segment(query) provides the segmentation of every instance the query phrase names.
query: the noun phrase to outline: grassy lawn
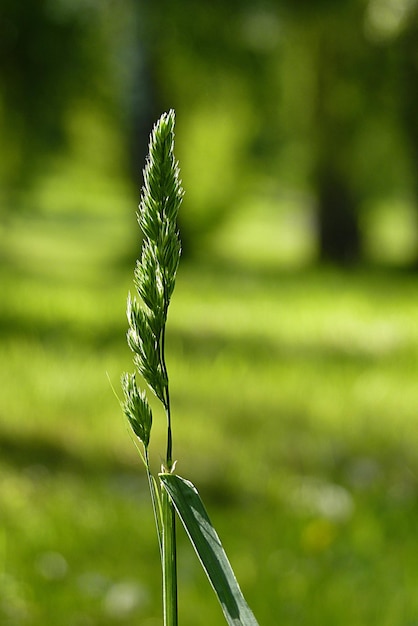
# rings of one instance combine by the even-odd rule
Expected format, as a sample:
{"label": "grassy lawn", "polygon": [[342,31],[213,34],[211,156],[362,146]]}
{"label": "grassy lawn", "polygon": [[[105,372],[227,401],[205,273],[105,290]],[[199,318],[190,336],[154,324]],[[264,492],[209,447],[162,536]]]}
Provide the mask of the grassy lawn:
{"label": "grassy lawn", "polygon": [[[415,275],[362,269],[348,274],[333,270],[278,269],[267,259],[260,241],[262,262],[246,265],[220,251],[181,265],[169,318],[168,354],[174,418],[174,448],[178,472],[197,484],[230,557],[246,597],[262,625],[416,626],[418,622],[418,541],[415,525],[418,513],[418,385],[418,295]],[[2,266],[1,349],[0,460],[0,624],[15,626],[103,626],[115,624],[161,625],[158,549],[144,475],[110,385],[119,391],[119,375],[131,366],[131,356],[125,343],[125,300],[131,283],[136,232],[128,197],[104,212],[16,217],[1,234]],[[182,626],[222,625],[223,617],[185,537],[179,536],[180,619]],[[164,424],[155,423],[152,460],[158,468],[163,451]]]}

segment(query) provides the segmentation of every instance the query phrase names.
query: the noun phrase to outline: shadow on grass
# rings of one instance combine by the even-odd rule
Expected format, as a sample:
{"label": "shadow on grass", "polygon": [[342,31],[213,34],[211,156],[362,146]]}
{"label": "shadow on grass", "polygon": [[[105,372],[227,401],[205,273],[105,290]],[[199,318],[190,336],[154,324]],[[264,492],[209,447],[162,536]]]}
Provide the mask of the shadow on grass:
{"label": "shadow on grass", "polygon": [[[0,431],[0,466],[10,468],[15,472],[22,472],[38,479],[49,476],[59,480],[63,476],[72,476],[85,483],[108,482],[126,495],[127,492],[137,498],[144,494],[148,497],[148,483],[144,469],[139,459],[132,461],[132,457],[127,457],[123,459],[108,455],[100,454],[95,455],[78,453],[73,449],[65,447],[60,441],[37,437],[14,436],[8,433]],[[220,480],[218,473],[204,475],[199,482],[199,487],[203,490],[207,502],[222,508],[232,508],[243,505],[245,501],[245,490],[238,494],[232,483],[227,480]]]}
{"label": "shadow on grass", "polygon": [[43,466],[52,472],[60,472],[64,471],[80,475],[108,475],[120,473],[138,473],[138,467],[132,465],[129,461],[103,454],[91,455],[80,453],[64,445],[60,441],[34,436],[26,437],[21,434],[17,436],[0,430],[0,455],[1,461],[18,469]]}

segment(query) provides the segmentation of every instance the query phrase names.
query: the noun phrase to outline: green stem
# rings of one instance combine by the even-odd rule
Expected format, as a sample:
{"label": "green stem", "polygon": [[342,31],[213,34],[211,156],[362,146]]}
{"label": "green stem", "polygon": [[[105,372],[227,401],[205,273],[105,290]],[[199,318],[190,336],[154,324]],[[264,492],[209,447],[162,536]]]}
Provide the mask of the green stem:
{"label": "green stem", "polygon": [[163,536],[162,523],[162,519],[161,502],[159,497],[158,488],[155,481],[150,469],[149,460],[148,450],[146,447],[145,452],[145,462],[149,486],[156,529],[160,552],[161,560],[162,561],[163,557],[162,534]]}
{"label": "green stem", "polygon": [[[162,518],[162,561],[163,583],[163,604],[164,626],[177,626],[178,622],[177,593],[177,573],[176,540],[175,513],[173,504],[166,490],[162,487],[161,492]],[[173,466],[172,457],[172,443],[171,414],[169,388],[167,371],[165,359],[165,323],[162,329],[160,341],[160,362],[166,383],[164,403],[167,419],[167,447],[165,465],[165,472],[171,472]]]}
{"label": "green stem", "polygon": [[163,541],[162,558],[163,584],[163,604],[164,626],[178,626],[177,589],[176,541],[175,514],[174,506],[166,490],[162,487],[161,492],[162,507],[163,527],[162,537]]}
{"label": "green stem", "polygon": [[168,402],[166,411],[167,415],[167,441],[166,464],[166,468],[168,472],[171,472],[173,468],[172,453],[172,439],[171,418],[171,414],[169,398],[169,392],[167,384],[166,395]]}
{"label": "green stem", "polygon": [[165,403],[164,401],[167,419],[167,445],[166,456],[165,471],[171,472],[173,464],[172,453],[172,445],[173,447],[172,439],[171,412],[169,386],[167,369],[165,359],[165,324],[162,329],[160,345],[160,361],[162,370],[166,381],[165,394]]}

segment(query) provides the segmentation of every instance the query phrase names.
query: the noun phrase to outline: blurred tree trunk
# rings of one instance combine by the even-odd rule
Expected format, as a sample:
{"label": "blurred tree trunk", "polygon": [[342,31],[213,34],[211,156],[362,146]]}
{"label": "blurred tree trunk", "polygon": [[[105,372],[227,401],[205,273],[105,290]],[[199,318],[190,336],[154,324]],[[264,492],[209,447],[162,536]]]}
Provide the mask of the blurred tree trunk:
{"label": "blurred tree trunk", "polygon": [[[158,95],[159,90],[155,76],[155,63],[146,51],[138,44],[136,54],[141,60],[141,64],[138,68],[135,74],[132,86],[132,104],[130,112],[129,137],[131,164],[133,172],[132,176],[135,182],[141,185],[143,179],[142,172],[145,165],[148,149],[148,145],[150,133],[154,125],[160,116],[164,111],[164,107]],[[137,41],[140,42],[139,36]]]}
{"label": "blurred tree trunk", "polygon": [[158,21],[162,6],[161,0],[156,0],[149,4],[132,0],[126,4],[127,20],[122,31],[122,40],[121,45],[124,49],[124,57],[128,60],[125,64],[125,74],[127,74],[127,85],[125,85],[125,112],[127,119],[127,128],[129,139],[129,151],[132,171],[131,175],[136,184],[141,186],[143,181],[142,174],[148,152],[148,145],[150,132],[160,116],[167,108],[163,101],[158,69],[160,64],[159,51],[153,33],[158,32]]}
{"label": "blurred tree trunk", "polygon": [[[404,130],[404,134],[411,158],[412,165],[413,187],[415,198],[416,211],[418,212],[418,5],[416,2],[409,15],[404,29],[400,38],[399,50],[400,56],[399,86],[401,114],[401,124]],[[414,262],[418,268],[418,235]]]}
{"label": "blurred tree trunk", "polygon": [[361,240],[357,212],[357,203],[350,185],[344,172],[339,172],[331,159],[323,163],[323,167],[318,169],[316,175],[316,189],[318,204],[318,230],[320,261],[331,262],[345,265],[354,263],[360,259],[361,251]]}
{"label": "blurred tree trunk", "polygon": [[313,168],[313,185],[317,201],[319,260],[344,265],[356,263],[361,259],[362,246],[358,212],[359,203],[353,181],[353,172],[351,160],[353,156],[353,142],[362,112],[361,107],[362,99],[358,97],[359,86],[358,82],[359,60],[363,51],[356,36],[359,25],[357,11],[352,12],[350,7],[349,11],[337,12],[329,17],[323,16],[319,24],[314,25],[314,42],[312,49],[315,55],[315,69],[316,93],[314,103],[314,124],[315,162]]}

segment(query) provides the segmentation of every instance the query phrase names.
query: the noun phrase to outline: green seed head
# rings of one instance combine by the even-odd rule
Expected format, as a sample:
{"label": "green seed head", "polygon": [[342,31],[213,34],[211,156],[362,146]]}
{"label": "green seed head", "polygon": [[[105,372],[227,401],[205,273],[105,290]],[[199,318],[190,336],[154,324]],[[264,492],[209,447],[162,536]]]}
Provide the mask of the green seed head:
{"label": "green seed head", "polygon": [[121,380],[124,397],[122,404],[122,408],[134,433],[142,442],[146,448],[148,448],[152,423],[152,413],[144,392],[139,391],[136,384],[135,374],[124,373]]}
{"label": "green seed head", "polygon": [[[134,281],[137,297],[128,296],[127,309],[128,326],[127,341],[130,348],[134,353],[134,363],[138,372],[161,401],[167,411],[168,403],[168,381],[164,358],[164,328],[166,323],[168,308],[175,284],[175,280],[181,252],[181,246],[177,224],[177,218],[183,195],[177,162],[174,156],[174,134],[175,112],[171,110],[161,116],[152,130],[149,146],[149,153],[144,171],[144,182],[137,217],[143,235],[142,250],[134,272]],[[135,376],[126,374],[121,378],[125,397],[123,408],[136,435],[148,446],[152,420],[151,412],[144,393],[137,390]]]}

